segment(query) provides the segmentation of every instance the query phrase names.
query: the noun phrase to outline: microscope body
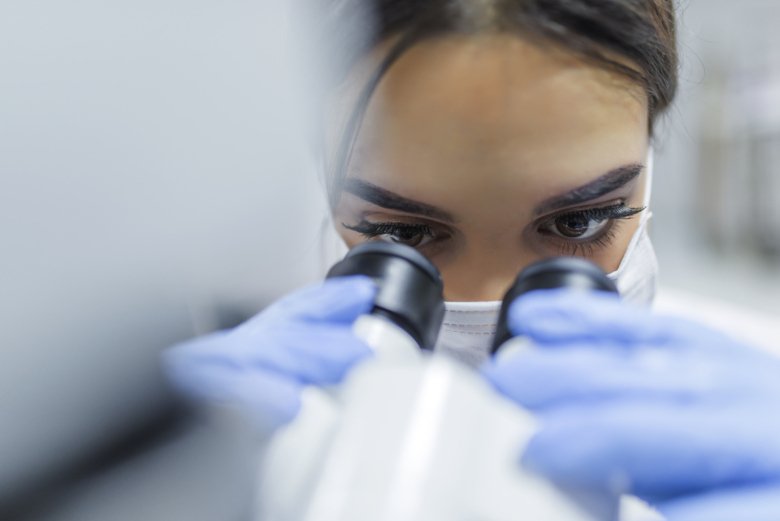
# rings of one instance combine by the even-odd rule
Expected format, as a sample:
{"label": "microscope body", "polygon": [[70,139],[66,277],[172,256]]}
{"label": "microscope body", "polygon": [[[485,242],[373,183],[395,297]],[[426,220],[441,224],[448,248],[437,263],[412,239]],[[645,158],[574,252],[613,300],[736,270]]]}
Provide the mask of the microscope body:
{"label": "microscope body", "polygon": [[498,394],[477,371],[447,356],[419,348],[430,342],[430,336],[400,325],[393,309],[361,317],[354,325],[355,333],[374,349],[375,356],[357,365],[338,388],[329,389],[312,388],[305,390],[301,412],[293,423],[279,431],[267,446],[261,471],[258,509],[260,521],[521,521],[611,521],[618,518],[618,498],[591,490],[564,489],[523,469],[518,462],[537,425],[532,415]]}

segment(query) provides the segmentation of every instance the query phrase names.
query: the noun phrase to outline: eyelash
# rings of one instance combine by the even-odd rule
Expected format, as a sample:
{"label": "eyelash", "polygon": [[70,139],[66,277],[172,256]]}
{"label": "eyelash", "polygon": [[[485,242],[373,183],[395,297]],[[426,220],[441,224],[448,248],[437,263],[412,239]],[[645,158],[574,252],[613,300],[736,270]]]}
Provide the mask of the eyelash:
{"label": "eyelash", "polygon": [[342,223],[344,227],[353,231],[360,233],[369,240],[383,235],[398,236],[411,233],[423,237],[428,237],[435,240],[435,235],[430,226],[423,224],[402,223],[394,222],[387,222],[373,223],[362,219],[357,225],[349,225]]}
{"label": "eyelash", "polygon": [[[591,208],[567,212],[551,216],[536,225],[537,230],[542,234],[548,236],[552,240],[559,242],[560,254],[570,256],[580,255],[591,256],[597,250],[609,246],[615,238],[617,229],[621,222],[645,210],[645,207],[630,207],[621,202],[610,206]],[[578,218],[601,223],[605,221],[610,221],[605,229],[592,238],[578,240],[574,238],[568,239],[543,229],[554,224],[560,220]]]}
{"label": "eyelash", "polygon": [[574,216],[587,218],[593,220],[601,221],[609,219],[621,219],[630,217],[639,213],[645,209],[644,207],[629,207],[622,203],[612,205],[603,207],[589,208],[581,210],[577,210],[560,214],[554,215],[552,219],[557,219]]}
{"label": "eyelash", "polygon": [[[645,207],[629,207],[622,203],[608,206],[571,211],[547,217],[536,225],[537,231],[553,240],[560,243],[560,254],[569,256],[580,255],[590,256],[598,249],[609,246],[615,237],[616,233],[616,226],[623,220],[631,217],[643,211]],[[373,223],[363,219],[354,225],[342,224],[345,228],[361,234],[368,239],[374,239],[385,235],[393,237],[413,236],[421,238],[417,244],[408,244],[415,247],[423,247],[419,243],[428,238],[435,241],[440,239],[429,225],[416,223],[384,222]],[[613,221],[607,224],[607,228],[594,237],[580,240],[573,238],[568,239],[543,228],[555,225],[557,221],[573,218],[599,222]],[[395,242],[404,242],[403,239]]]}

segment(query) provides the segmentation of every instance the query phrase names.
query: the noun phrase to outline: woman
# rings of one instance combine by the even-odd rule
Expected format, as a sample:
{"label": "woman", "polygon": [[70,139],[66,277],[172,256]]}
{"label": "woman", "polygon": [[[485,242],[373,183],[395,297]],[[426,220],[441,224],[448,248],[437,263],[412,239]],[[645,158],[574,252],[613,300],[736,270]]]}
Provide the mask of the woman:
{"label": "woman", "polygon": [[[555,255],[576,255],[592,260],[615,278],[625,300],[648,304],[655,284],[655,261],[647,235],[652,131],[658,118],[669,106],[675,93],[677,61],[672,0],[441,0],[378,0],[373,3],[377,24],[375,37],[350,66],[341,91],[334,95],[327,164],[329,193],[335,228],[348,247],[369,240],[388,240],[414,246],[436,264],[444,278],[447,315],[437,348],[478,366],[499,391],[540,416],[543,427],[523,455],[523,464],[559,481],[614,489],[617,485],[656,504],[671,520],[780,519],[780,444],[777,440],[780,363],[697,325],[658,316],[603,295],[573,295],[555,291],[531,293],[515,302],[509,322],[515,333],[529,336],[538,348],[496,363],[485,361],[499,300],[521,268],[536,260]],[[289,296],[240,327],[177,347],[167,357],[174,381],[193,396],[242,403],[264,427],[276,427],[296,416],[302,386],[334,384],[370,350],[351,334],[351,323],[369,308],[374,289],[370,281],[359,277],[330,281]]]}

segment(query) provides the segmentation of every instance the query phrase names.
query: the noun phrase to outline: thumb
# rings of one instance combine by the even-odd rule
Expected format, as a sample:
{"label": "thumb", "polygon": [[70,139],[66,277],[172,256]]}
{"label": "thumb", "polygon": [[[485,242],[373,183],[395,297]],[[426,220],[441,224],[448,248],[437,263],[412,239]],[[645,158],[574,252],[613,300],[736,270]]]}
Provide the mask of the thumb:
{"label": "thumb", "polygon": [[316,322],[320,321],[350,323],[354,321],[359,315],[367,313],[371,310],[377,290],[376,283],[370,278],[366,276],[349,276],[329,279],[321,283],[298,291],[283,298],[268,309],[266,316],[272,316],[278,319],[297,320],[308,322]]}
{"label": "thumb", "polygon": [[654,316],[647,310],[629,305],[623,302],[615,295],[602,292],[586,292],[563,289],[532,291],[518,298],[511,306],[509,312],[509,324],[514,334],[530,336],[536,342],[549,343],[567,342],[586,339],[609,339],[620,342],[657,341],[667,338],[670,334],[663,327],[659,327]]}

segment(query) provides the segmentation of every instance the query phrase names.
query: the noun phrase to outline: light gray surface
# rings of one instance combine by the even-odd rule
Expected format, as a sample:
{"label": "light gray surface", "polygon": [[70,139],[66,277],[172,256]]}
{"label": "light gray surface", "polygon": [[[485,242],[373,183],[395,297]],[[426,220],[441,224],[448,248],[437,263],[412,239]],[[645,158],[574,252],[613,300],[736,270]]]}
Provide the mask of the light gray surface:
{"label": "light gray surface", "polygon": [[75,484],[65,490],[47,506],[29,515],[29,521],[172,521],[177,520],[200,521],[251,521],[255,490],[254,485],[258,458],[251,438],[246,436],[246,432],[223,424],[194,423],[166,438],[130,459]]}
{"label": "light gray surface", "polygon": [[166,402],[156,360],[161,348],[214,325],[213,311],[234,304],[247,311],[312,278],[319,215],[318,188],[305,151],[300,84],[293,81],[299,42],[290,37],[282,3],[136,0],[115,2],[35,0],[0,4],[0,312],[0,502],[46,475],[87,457],[91,452],[158,413]]}

